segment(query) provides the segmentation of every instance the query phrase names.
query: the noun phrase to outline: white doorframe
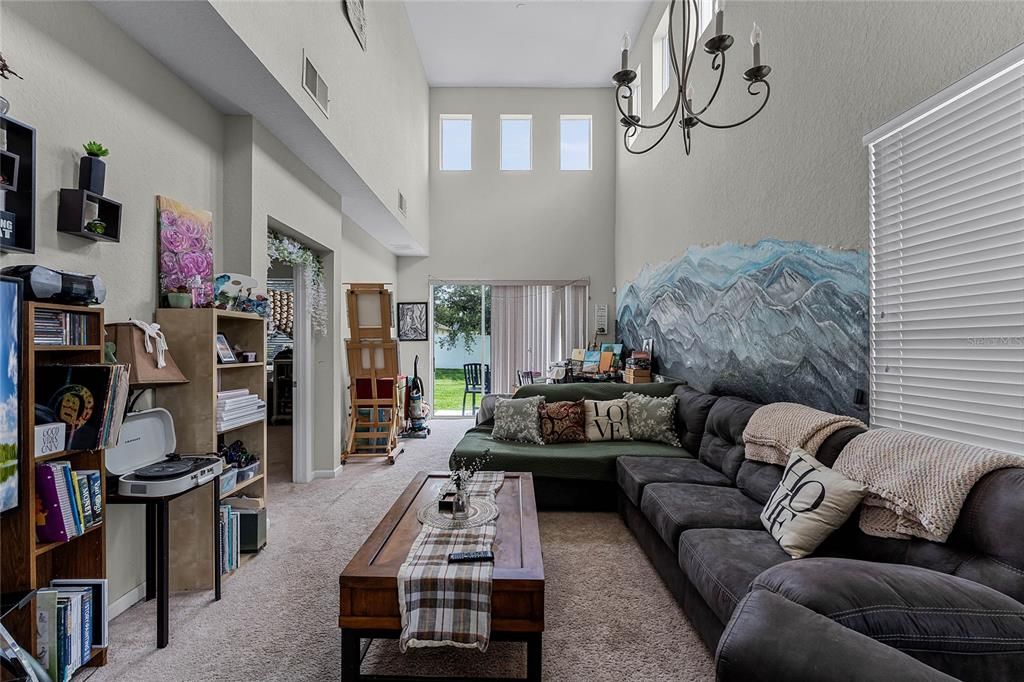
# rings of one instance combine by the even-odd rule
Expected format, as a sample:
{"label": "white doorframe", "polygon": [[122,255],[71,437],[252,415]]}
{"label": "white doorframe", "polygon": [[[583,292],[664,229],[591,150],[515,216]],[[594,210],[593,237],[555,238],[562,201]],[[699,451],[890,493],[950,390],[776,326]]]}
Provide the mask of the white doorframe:
{"label": "white doorframe", "polygon": [[309,294],[306,284],[306,265],[296,264],[293,268],[294,286],[293,361],[292,470],[292,481],[299,483],[309,483],[313,478],[312,445],[313,374],[312,370],[313,360],[312,333]]}

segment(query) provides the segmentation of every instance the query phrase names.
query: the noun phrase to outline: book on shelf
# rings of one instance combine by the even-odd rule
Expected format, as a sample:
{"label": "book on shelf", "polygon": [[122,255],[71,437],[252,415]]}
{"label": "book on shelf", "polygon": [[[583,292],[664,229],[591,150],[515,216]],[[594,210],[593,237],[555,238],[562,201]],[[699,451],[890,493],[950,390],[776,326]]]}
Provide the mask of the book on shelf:
{"label": "book on shelf", "polygon": [[232,509],[231,505],[221,504],[218,522],[219,530],[222,574],[233,572],[238,566],[240,562],[240,522],[239,511]]}
{"label": "book on shelf", "polygon": [[94,588],[90,585],[83,586],[66,584],[38,590],[36,594],[36,628],[37,636],[35,657],[48,672],[53,682],[66,682],[83,665],[91,658],[91,651],[95,638],[94,610],[99,611],[99,607],[94,607]]}
{"label": "book on shelf", "polygon": [[75,364],[71,365],[43,365],[38,367],[36,373],[36,393],[38,402],[53,412],[55,419],[67,424],[65,448],[69,450],[92,450],[116,445],[126,407],[129,391],[127,366],[102,364]]}
{"label": "book on shelf", "polygon": [[36,518],[36,532],[40,542],[64,542],[80,535],[103,520],[102,480],[98,471],[94,470],[73,471],[69,461],[52,461],[36,464],[36,491],[38,500]]}
{"label": "book on shelf", "polygon": [[108,580],[104,578],[84,579],[55,579],[50,582],[51,587],[63,588],[67,587],[88,588],[92,594],[91,610],[92,620],[92,630],[90,646],[108,647],[108,628],[107,605],[109,600],[108,585]]}
{"label": "book on shelf", "polygon": [[75,345],[89,345],[90,314],[41,309],[36,309],[34,315],[34,336],[33,340],[36,345],[70,346]]}

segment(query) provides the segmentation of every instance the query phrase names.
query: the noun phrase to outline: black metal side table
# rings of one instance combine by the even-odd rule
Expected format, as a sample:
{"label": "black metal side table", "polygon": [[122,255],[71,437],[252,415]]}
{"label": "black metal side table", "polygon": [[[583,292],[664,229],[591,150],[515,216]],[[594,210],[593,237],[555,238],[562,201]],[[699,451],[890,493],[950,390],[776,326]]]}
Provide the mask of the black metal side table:
{"label": "black metal side table", "polygon": [[[215,601],[221,600],[221,557],[220,538],[217,521],[220,511],[220,475],[207,482],[183,492],[168,496],[150,497],[123,495],[108,492],[107,504],[117,504],[146,505],[146,602],[157,597],[157,648],[166,648],[169,638],[169,503],[180,496],[191,493],[205,486],[213,485],[213,511],[212,536],[214,561],[214,581]],[[112,485],[116,491],[116,477]]]}

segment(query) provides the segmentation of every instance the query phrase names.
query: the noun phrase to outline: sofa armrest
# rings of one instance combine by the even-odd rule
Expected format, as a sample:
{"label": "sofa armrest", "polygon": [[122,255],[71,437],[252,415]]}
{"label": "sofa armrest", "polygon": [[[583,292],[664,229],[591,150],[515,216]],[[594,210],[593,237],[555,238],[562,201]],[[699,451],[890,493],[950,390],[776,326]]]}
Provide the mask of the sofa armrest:
{"label": "sofa armrest", "polygon": [[979,583],[921,567],[833,558],[811,558],[771,567],[758,576],[751,585],[752,593],[769,592],[801,606],[848,630],[902,651],[933,668],[960,679],[1013,679],[1024,667],[1024,606],[1011,597]]}
{"label": "sofa armrest", "polygon": [[476,416],[476,425],[479,426],[493,423],[495,406],[498,398],[507,398],[511,397],[510,395],[486,394],[481,399]]}
{"label": "sofa armrest", "polygon": [[748,594],[737,606],[719,643],[716,659],[717,682],[860,682],[866,679],[908,682],[953,682],[955,678],[950,677],[896,649],[845,627],[822,615],[769,591],[758,590]]}

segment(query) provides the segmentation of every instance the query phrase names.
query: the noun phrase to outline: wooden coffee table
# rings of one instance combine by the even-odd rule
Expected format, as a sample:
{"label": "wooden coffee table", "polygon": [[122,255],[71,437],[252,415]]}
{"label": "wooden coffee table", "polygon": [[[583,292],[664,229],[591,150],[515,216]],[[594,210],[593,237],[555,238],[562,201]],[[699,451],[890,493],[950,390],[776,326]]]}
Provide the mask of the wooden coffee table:
{"label": "wooden coffee table", "polygon": [[[421,527],[416,517],[417,510],[434,500],[448,478],[447,472],[432,473],[420,472],[393,505],[341,574],[339,626],[342,630],[342,681],[410,679],[360,674],[361,661],[366,652],[360,640],[379,638],[398,638],[401,628],[397,588],[397,573]],[[492,593],[492,640],[523,641],[527,646],[527,681],[541,680],[542,633],[544,629],[544,572],[532,477],[530,473],[507,472],[503,484],[496,497],[500,512],[494,546],[495,562]]]}

